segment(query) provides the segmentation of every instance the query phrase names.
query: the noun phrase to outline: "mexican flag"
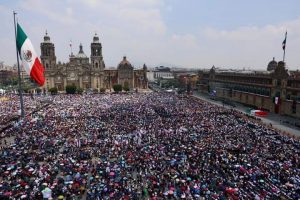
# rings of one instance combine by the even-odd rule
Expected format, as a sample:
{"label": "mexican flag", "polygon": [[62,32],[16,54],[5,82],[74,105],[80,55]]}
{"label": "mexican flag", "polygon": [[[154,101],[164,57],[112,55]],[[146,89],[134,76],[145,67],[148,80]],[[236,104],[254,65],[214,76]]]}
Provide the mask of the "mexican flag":
{"label": "mexican flag", "polygon": [[21,59],[26,72],[29,74],[32,79],[34,79],[39,86],[43,86],[45,81],[44,72],[44,68],[42,64],[41,64],[37,55],[30,40],[24,32],[19,24],[17,24],[17,47],[19,55]]}

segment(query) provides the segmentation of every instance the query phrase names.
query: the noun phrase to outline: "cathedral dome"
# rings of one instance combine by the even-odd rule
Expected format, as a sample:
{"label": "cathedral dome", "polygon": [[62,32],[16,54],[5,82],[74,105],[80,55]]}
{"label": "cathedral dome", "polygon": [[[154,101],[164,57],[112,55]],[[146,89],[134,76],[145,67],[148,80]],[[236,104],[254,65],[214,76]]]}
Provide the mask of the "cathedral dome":
{"label": "cathedral dome", "polygon": [[129,67],[133,68],[131,64],[126,58],[126,56],[124,56],[122,61],[119,63],[118,68],[125,67]]}
{"label": "cathedral dome", "polygon": [[83,51],[83,47],[81,43],[80,45],[80,48],[79,53],[75,56],[78,58],[87,58],[87,57]]}
{"label": "cathedral dome", "polygon": [[275,70],[278,64],[277,63],[275,60],[274,56],[273,59],[273,60],[269,62],[268,66],[267,67],[267,71],[270,71]]}

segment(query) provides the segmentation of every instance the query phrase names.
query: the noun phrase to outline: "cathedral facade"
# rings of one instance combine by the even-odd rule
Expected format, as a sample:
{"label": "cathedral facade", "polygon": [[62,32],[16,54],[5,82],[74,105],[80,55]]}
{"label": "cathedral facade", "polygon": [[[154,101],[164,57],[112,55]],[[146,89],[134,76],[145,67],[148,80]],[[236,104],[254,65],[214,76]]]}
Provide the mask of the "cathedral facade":
{"label": "cathedral facade", "polygon": [[140,69],[134,69],[125,56],[116,69],[105,69],[105,65],[102,54],[102,46],[97,35],[94,36],[90,47],[91,49],[91,53],[90,58],[84,53],[82,43],[79,47],[79,51],[77,55],[71,54],[69,57],[69,62],[65,63],[57,63],[55,53],[55,47],[46,31],[46,34],[44,40],[41,44],[41,61],[45,68],[45,76],[46,80],[43,88],[47,90],[51,88],[56,87],[60,91],[64,91],[67,85],[75,85],[77,88],[99,90],[102,88],[111,90],[114,84],[120,84],[131,89],[148,89],[147,72],[146,64]]}

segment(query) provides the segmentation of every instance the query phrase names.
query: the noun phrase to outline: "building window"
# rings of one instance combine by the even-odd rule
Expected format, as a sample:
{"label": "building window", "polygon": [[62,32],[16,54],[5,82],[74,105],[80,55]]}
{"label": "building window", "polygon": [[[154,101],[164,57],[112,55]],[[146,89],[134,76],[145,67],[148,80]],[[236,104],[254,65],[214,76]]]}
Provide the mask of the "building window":
{"label": "building window", "polygon": [[277,86],[281,86],[281,80],[277,80]]}

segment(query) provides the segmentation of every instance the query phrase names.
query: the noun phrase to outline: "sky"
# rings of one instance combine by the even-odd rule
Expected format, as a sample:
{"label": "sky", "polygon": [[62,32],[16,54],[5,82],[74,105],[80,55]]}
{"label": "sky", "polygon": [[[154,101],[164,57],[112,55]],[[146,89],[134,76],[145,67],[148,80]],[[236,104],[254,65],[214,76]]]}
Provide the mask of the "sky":
{"label": "sky", "polygon": [[40,56],[40,44],[43,40],[46,29],[55,47],[57,61],[67,62],[71,51],[69,44],[71,39],[74,54],[78,54],[80,42],[82,43],[85,54],[90,57],[90,44],[95,33],[99,35],[102,46],[102,51],[106,67],[116,67],[124,55],[137,69],[145,63],[148,67],[156,67],[162,65],[170,67],[201,68],[210,69],[213,65],[220,68],[265,70],[269,61],[274,57],[279,62],[283,56],[282,43],[286,31],[288,32],[286,48],[286,63],[289,70],[297,70],[300,66],[300,0],[254,0],[248,1],[244,0],[50,0],[0,0],[0,61],[4,61],[8,65],[16,64],[16,54],[14,34],[13,15],[14,9],[18,14],[18,21],[27,35],[31,39],[36,51]]}

